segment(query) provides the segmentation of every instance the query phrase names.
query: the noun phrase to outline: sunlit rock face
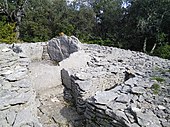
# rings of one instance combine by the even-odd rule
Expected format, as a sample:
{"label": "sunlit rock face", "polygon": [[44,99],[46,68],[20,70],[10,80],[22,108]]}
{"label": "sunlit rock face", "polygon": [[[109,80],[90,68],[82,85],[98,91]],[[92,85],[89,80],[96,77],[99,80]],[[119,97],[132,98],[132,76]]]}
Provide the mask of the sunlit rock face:
{"label": "sunlit rock face", "polygon": [[47,49],[48,53],[50,57],[50,59],[55,61],[60,62],[65,59],[69,57],[70,55],[71,54],[78,51],[80,48],[80,43],[78,39],[74,37],[73,36],[69,37],[65,35],[63,36],[61,36],[57,38],[54,38],[48,42]]}
{"label": "sunlit rock face", "polygon": [[30,82],[28,66],[30,64],[31,60],[25,55],[21,52],[15,52],[15,50],[11,49],[9,45],[1,44],[0,47],[0,126],[5,127],[18,127],[30,125],[31,126],[42,127],[37,118],[37,108],[35,99],[36,95],[36,94],[32,87],[32,83]]}
{"label": "sunlit rock face", "polygon": [[[15,45],[0,44],[0,126],[9,127],[23,127],[21,126],[36,127],[47,126],[48,124],[40,123],[50,120],[52,116],[55,122],[60,118],[60,121],[67,122],[67,118],[63,118],[62,112],[68,113],[69,119],[76,117],[66,111],[63,111],[64,102],[59,100],[56,95],[64,93],[64,99],[73,103],[76,108],[76,112],[80,114],[82,119],[76,119],[72,120],[72,124],[68,123],[63,123],[63,126],[82,126],[82,124],[78,124],[78,122],[82,123],[87,127],[170,127],[170,97],[169,99],[170,92],[170,61],[156,57],[153,57],[140,52],[137,52],[110,47],[87,44],[81,44],[76,37],[61,36],[53,39],[47,42],[30,43],[14,44]],[[54,90],[60,92],[55,95],[53,90],[53,97],[50,92],[46,92],[51,95],[43,95],[38,105],[36,101],[36,92],[39,91],[41,97],[41,90],[47,91],[49,89]],[[53,109],[47,110],[48,106],[45,106],[50,101],[50,105],[57,103],[57,105],[52,105]],[[37,114],[37,106],[44,113],[38,117]],[[56,66],[53,62],[55,61],[59,63]],[[42,115],[41,122],[38,120]],[[59,125],[59,123],[52,123],[55,125]],[[57,109],[57,114],[55,111],[55,106]],[[60,91],[56,89],[60,87]],[[51,115],[50,113],[54,113],[55,115]],[[43,116],[47,114],[47,118]]]}
{"label": "sunlit rock face", "polygon": [[[101,126],[106,127],[166,127],[170,126],[169,116],[170,110],[170,101],[169,97],[170,81],[170,61],[166,60],[156,57],[152,57],[143,53],[120,49],[116,48],[94,45],[90,45],[84,44],[81,48],[92,58],[87,63],[88,67],[79,69],[64,69],[61,71],[62,81],[65,88],[65,99],[71,101],[76,105],[77,111],[85,116],[86,120],[86,127],[99,127]],[[164,81],[160,81],[161,78]]]}

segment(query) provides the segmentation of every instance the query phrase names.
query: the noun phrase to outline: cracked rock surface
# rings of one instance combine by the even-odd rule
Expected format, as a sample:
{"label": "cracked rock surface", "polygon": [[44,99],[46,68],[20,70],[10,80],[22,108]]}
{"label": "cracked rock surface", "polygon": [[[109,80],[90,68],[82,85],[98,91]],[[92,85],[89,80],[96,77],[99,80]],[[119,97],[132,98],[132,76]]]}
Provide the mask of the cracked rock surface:
{"label": "cracked rock surface", "polygon": [[10,49],[9,49],[7,45],[1,43],[0,48],[0,127],[22,127],[26,126],[33,127],[43,127],[40,123],[37,118],[37,108],[35,98],[36,98],[36,94],[33,88],[32,87],[29,76],[28,77],[29,71],[28,66],[31,61],[28,57],[22,57],[14,52]]}
{"label": "cracked rock surface", "polygon": [[61,72],[63,84],[65,88],[64,94],[65,93],[64,97],[75,105],[78,113],[83,115],[86,119],[86,127],[101,127],[99,126],[108,127],[170,127],[170,95],[169,91],[170,85],[170,61],[166,60],[156,57],[152,57],[143,53],[120,49],[116,48],[94,45],[90,45],[84,44],[82,48],[91,58],[91,60],[87,62],[88,67],[79,69],[63,69]]}
{"label": "cracked rock surface", "polygon": [[[18,47],[14,49],[9,48],[12,46],[5,44],[0,44],[0,127],[82,127],[145,127],[170,127],[170,61],[156,57],[149,56],[143,53],[126,50],[110,47],[86,44],[79,44],[77,49],[80,49],[78,51],[68,55],[67,46],[57,54],[67,54],[62,61],[56,64],[54,61],[50,61],[50,57],[48,54],[48,42],[40,42],[38,43],[29,43],[17,44]],[[58,40],[56,44],[60,44],[59,39],[52,39],[52,41]],[[53,50],[49,53],[57,53]],[[72,39],[79,42],[75,37]],[[50,56],[56,56],[58,55],[52,54]],[[74,49],[76,46],[71,45]]]}

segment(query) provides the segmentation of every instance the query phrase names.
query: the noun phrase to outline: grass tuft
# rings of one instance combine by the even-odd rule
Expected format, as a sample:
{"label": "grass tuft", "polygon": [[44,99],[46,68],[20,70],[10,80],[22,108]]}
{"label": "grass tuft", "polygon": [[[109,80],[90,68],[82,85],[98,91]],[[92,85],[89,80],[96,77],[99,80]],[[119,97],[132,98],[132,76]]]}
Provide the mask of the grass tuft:
{"label": "grass tuft", "polygon": [[160,77],[153,77],[150,79],[155,80],[159,82],[164,82],[166,80]]}
{"label": "grass tuft", "polygon": [[151,88],[152,89],[154,94],[158,94],[160,90],[160,85],[156,83],[154,83]]}

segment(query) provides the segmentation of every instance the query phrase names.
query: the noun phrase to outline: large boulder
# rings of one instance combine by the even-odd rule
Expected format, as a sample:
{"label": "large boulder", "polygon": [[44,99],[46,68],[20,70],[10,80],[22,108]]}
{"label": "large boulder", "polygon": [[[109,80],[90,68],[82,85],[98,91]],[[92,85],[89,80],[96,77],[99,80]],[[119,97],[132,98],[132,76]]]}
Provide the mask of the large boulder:
{"label": "large boulder", "polygon": [[48,42],[47,49],[49,55],[51,60],[59,62],[69,57],[71,53],[76,52],[80,49],[80,42],[77,38],[73,36],[69,37],[65,35],[63,36],[59,36],[61,37],[54,38]]}

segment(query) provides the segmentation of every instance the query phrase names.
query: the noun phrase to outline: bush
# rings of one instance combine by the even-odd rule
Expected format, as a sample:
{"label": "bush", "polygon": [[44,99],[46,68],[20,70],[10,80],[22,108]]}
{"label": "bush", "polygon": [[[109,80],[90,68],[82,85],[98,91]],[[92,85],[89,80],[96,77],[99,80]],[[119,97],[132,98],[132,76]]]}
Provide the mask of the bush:
{"label": "bush", "polygon": [[151,88],[152,89],[154,94],[158,94],[160,90],[160,85],[155,83],[154,83]]}
{"label": "bush", "polygon": [[166,80],[160,77],[153,77],[150,79],[155,80],[159,82],[164,82]]}
{"label": "bush", "polygon": [[154,55],[161,57],[165,59],[170,59],[170,45],[166,44],[166,45],[160,47],[155,50]]}
{"label": "bush", "polygon": [[6,23],[2,21],[0,21],[0,43],[6,43],[10,44],[16,42],[17,42],[16,33],[17,32],[14,32],[15,27],[15,23]]}
{"label": "bush", "polygon": [[108,39],[104,40],[100,39],[98,39],[94,40],[86,41],[86,43],[91,44],[97,44],[107,46],[112,46],[112,41]]}

